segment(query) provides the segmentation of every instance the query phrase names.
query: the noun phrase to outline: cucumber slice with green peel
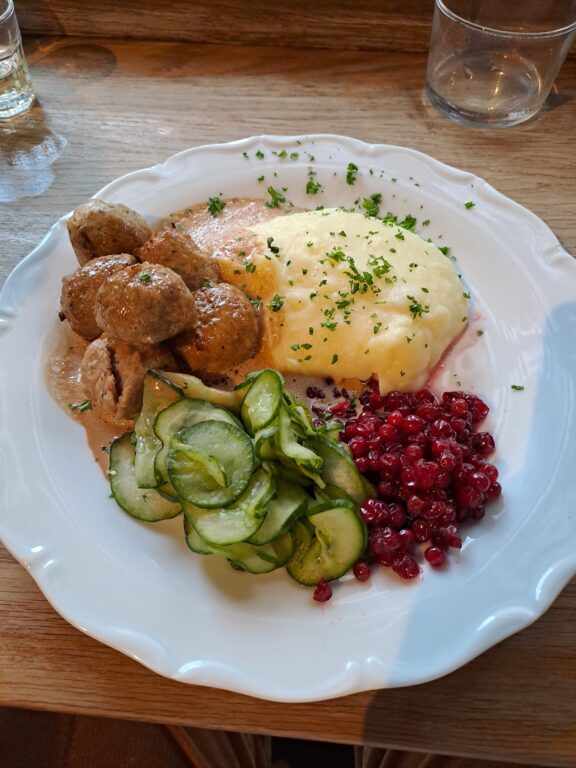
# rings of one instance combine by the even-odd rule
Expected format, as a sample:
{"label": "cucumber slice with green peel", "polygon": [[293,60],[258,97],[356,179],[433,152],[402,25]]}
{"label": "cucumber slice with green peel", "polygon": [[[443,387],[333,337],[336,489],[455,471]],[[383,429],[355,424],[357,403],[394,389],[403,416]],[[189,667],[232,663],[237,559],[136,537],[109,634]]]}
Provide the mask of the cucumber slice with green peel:
{"label": "cucumber slice with green peel", "polygon": [[292,423],[296,428],[300,428],[303,437],[312,436],[316,435],[317,431],[313,425],[310,413],[301,403],[295,403],[289,410],[292,422]]}
{"label": "cucumber slice with green peel", "polygon": [[176,433],[203,421],[221,421],[232,425],[241,430],[243,429],[237,418],[227,410],[215,406],[203,400],[192,398],[182,398],[166,408],[158,414],[153,426],[155,434],[162,444],[156,455],[154,467],[159,483],[163,484],[169,481],[166,463],[170,442]]}
{"label": "cucumber slice with green peel", "polygon": [[290,533],[285,533],[274,541],[262,547],[256,546],[243,542],[219,547],[211,545],[204,541],[194,528],[186,514],[184,517],[186,541],[189,548],[195,553],[204,555],[209,554],[219,555],[229,560],[236,569],[256,574],[262,574],[271,572],[283,566],[291,556],[293,549],[293,542]]}
{"label": "cucumber slice with green peel", "polygon": [[307,522],[313,526],[314,531],[307,549],[301,547],[289,561],[287,567],[288,572],[296,581],[309,586],[317,585],[320,580],[329,581],[336,579],[345,574],[362,555],[365,549],[367,540],[366,527],[358,515],[354,504],[343,500],[333,500],[315,507],[308,513]]}
{"label": "cucumber slice with green peel", "polygon": [[112,494],[118,505],[130,515],[140,520],[148,522],[156,522],[177,516],[181,511],[180,505],[166,499],[154,489],[140,489],[136,482],[134,460],[135,462],[135,451],[130,432],[114,440],[111,446],[109,458],[109,475]]}
{"label": "cucumber slice with green peel", "polygon": [[302,518],[296,521],[289,531],[292,538],[293,550],[291,556],[286,564],[287,568],[293,566],[297,566],[304,558],[311,544],[313,535],[313,529],[307,522],[307,518]]}
{"label": "cucumber slice with green peel", "polygon": [[278,427],[274,424],[272,424],[257,432],[254,438],[254,448],[257,457],[262,460],[268,460],[275,459],[277,454],[274,437],[275,438],[278,432]]}
{"label": "cucumber slice with green peel", "polygon": [[182,390],[174,384],[153,370],[148,370],[144,380],[143,405],[135,424],[135,475],[137,485],[141,488],[156,488],[159,484],[154,465],[156,455],[162,444],[154,432],[154,422],[158,413],[183,396]]}
{"label": "cucumber slice with green peel", "polygon": [[204,541],[214,546],[222,546],[245,541],[255,534],[258,529],[263,523],[266,513],[268,503],[275,494],[275,484],[273,478],[261,468],[255,472],[243,494],[231,505],[214,509],[203,508],[184,502],[183,508],[189,520]]}
{"label": "cucumber slice with green peel", "polygon": [[214,554],[214,547],[206,542],[204,540],[197,532],[192,523],[189,515],[184,511],[183,517],[184,521],[184,532],[187,545],[194,553],[203,555]]}
{"label": "cucumber slice with green peel", "polygon": [[204,400],[214,405],[228,409],[236,413],[240,411],[241,399],[234,391],[228,391],[208,386],[198,378],[189,374],[162,371],[158,373],[183,391],[183,396],[197,399]]}
{"label": "cucumber slice with green peel", "polygon": [[246,428],[252,436],[269,425],[276,417],[282,402],[282,388],[283,384],[279,374],[273,370],[264,370],[254,379],[243,400],[241,408],[241,417]]}
{"label": "cucumber slice with green peel", "polygon": [[280,408],[278,415],[279,437],[279,447],[282,454],[287,457],[293,460],[299,465],[313,472],[318,472],[322,469],[323,463],[322,457],[311,449],[299,443],[297,437],[292,429],[291,419],[287,408],[284,406]]}
{"label": "cucumber slice with green peel", "polygon": [[275,539],[290,528],[294,521],[306,513],[309,499],[308,494],[300,487],[276,478],[276,496],[268,503],[266,515],[262,524],[249,540],[250,543],[260,546]]}
{"label": "cucumber slice with green peel", "polygon": [[213,509],[230,505],[239,498],[248,485],[252,475],[255,459],[252,441],[245,432],[233,425],[222,421],[209,420],[202,421],[176,433],[170,442],[166,463],[169,479],[176,493],[183,499],[199,507]]}
{"label": "cucumber slice with green peel", "polygon": [[314,487],[314,482],[307,476],[299,472],[300,468],[296,468],[294,464],[290,467],[279,461],[274,461],[270,462],[266,461],[266,465],[271,473],[276,477],[280,478],[293,485],[297,485],[308,489]]}
{"label": "cucumber slice with green peel", "polygon": [[258,376],[264,372],[269,370],[273,370],[277,374],[280,379],[283,388],[284,385],[284,377],[281,372],[273,369],[260,369],[246,373],[244,377],[244,381],[239,384],[235,386],[234,391],[241,392],[247,388],[255,381]]}
{"label": "cucumber slice with green peel", "polygon": [[309,443],[313,450],[317,452],[323,459],[323,464],[321,474],[326,485],[336,486],[342,490],[358,505],[362,505],[370,495],[356,466],[351,456],[344,447],[322,435],[316,435]]}

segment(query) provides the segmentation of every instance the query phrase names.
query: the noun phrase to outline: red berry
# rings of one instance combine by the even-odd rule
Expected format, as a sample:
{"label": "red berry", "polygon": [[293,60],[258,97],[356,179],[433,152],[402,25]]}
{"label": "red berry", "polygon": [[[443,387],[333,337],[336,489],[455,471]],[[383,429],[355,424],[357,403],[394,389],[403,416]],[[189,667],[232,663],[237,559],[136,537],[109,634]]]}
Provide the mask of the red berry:
{"label": "red berry", "polygon": [[366,562],[362,561],[357,561],[354,565],[352,570],[354,575],[357,580],[363,582],[368,580],[371,575],[371,571],[369,566]]}
{"label": "red berry", "polygon": [[395,573],[397,573],[402,579],[412,579],[417,577],[420,573],[420,568],[414,558],[410,554],[405,554],[395,561],[392,567]]}
{"label": "red berry", "polygon": [[444,550],[439,547],[435,546],[430,546],[425,550],[424,555],[425,558],[430,565],[435,568],[442,566],[445,563],[446,557]]}
{"label": "red berry", "polygon": [[321,579],[314,590],[313,599],[318,602],[325,602],[329,600],[332,596],[332,589],[328,583]]}

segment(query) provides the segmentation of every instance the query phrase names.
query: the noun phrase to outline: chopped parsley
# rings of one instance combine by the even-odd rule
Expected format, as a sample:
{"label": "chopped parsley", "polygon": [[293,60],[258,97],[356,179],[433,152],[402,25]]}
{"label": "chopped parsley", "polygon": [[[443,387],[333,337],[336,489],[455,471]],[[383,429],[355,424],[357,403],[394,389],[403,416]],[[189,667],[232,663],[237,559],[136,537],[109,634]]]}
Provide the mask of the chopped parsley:
{"label": "chopped parsley", "polygon": [[279,294],[275,294],[272,298],[268,306],[272,312],[277,312],[281,309],[284,304],[284,299]]}
{"label": "chopped parsley", "polygon": [[357,175],[359,168],[353,163],[349,163],[347,167],[346,180],[347,184],[352,185],[356,182]]}
{"label": "chopped parsley", "polygon": [[524,386],[520,385],[512,384],[511,387],[512,390],[517,391],[522,391],[526,388]]}
{"label": "chopped parsley", "polygon": [[257,150],[255,154],[258,159],[262,159],[264,158],[264,154],[261,150]]}
{"label": "chopped parsley", "polygon": [[363,199],[361,204],[365,211],[365,215],[370,217],[374,217],[378,216],[380,203],[382,202],[382,195],[379,193],[375,193],[370,196]]}
{"label": "chopped parsley", "polygon": [[252,262],[244,262],[244,266],[246,271],[250,273],[254,273],[256,270],[256,264]]}
{"label": "chopped parsley", "polygon": [[338,360],[338,354],[333,354],[331,362],[332,365],[336,363]]}
{"label": "chopped parsley", "polygon": [[471,201],[468,201],[464,203],[465,208],[468,209],[475,207],[475,203]]}
{"label": "chopped parsley", "polygon": [[208,199],[207,208],[210,214],[214,217],[220,214],[224,210],[226,203],[218,197],[212,197]]}
{"label": "chopped parsley", "polygon": [[422,317],[422,315],[429,312],[429,305],[423,305],[419,302],[412,295],[407,295],[407,299],[409,300],[409,310],[413,318]]}
{"label": "chopped parsley", "polygon": [[147,283],[151,281],[151,277],[150,272],[146,271],[143,271],[139,273],[138,278],[141,282]]}
{"label": "chopped parsley", "polygon": [[91,400],[87,399],[74,403],[69,403],[68,406],[71,410],[82,412],[92,409],[92,405]]}
{"label": "chopped parsley", "polygon": [[266,202],[266,206],[270,208],[277,208],[282,204],[286,203],[286,199],[282,192],[277,190],[273,186],[268,186],[267,191],[270,196],[270,200]]}
{"label": "chopped parsley", "polygon": [[276,246],[273,245],[274,240],[273,237],[268,237],[267,240],[267,246],[270,251],[275,255],[279,253],[280,249]]}

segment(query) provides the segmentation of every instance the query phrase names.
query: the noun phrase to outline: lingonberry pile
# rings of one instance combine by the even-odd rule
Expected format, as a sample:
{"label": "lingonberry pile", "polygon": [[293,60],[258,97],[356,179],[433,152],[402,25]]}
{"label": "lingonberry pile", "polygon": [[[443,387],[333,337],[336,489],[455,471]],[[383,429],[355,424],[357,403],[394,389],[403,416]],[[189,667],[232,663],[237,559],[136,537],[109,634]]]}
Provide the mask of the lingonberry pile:
{"label": "lingonberry pile", "polygon": [[376,381],[370,380],[360,398],[361,409],[358,414],[347,398],[330,406],[331,414],[345,417],[340,439],[348,445],[359,471],[369,479],[377,490],[377,498],[370,498],[359,510],[369,529],[369,544],[366,561],[357,562],[352,571],[361,582],[369,578],[371,562],[389,567],[402,578],[411,579],[419,576],[418,552],[423,549],[424,559],[433,568],[444,565],[450,548],[459,549],[463,545],[458,526],[467,521],[477,521],[484,517],[486,504],[496,499],[501,493],[497,468],[486,459],[495,449],[494,439],[489,433],[477,430],[490,409],[478,396],[460,391],[445,392],[440,398],[427,389],[412,393],[392,392],[381,396]]}

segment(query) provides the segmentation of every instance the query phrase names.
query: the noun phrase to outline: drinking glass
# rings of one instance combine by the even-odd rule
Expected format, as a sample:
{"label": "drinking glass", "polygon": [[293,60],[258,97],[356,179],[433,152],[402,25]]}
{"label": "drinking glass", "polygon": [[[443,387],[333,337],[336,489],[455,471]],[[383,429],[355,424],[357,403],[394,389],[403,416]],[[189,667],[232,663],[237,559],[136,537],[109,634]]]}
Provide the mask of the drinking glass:
{"label": "drinking glass", "polygon": [[0,119],[10,118],[27,110],[32,104],[34,100],[34,95],[27,66],[22,47],[22,42],[12,0],[0,0]]}
{"label": "drinking glass", "polygon": [[436,0],[428,62],[426,92],[431,102],[448,117],[458,122],[475,126],[506,127],[525,121],[537,113],[546,99],[576,35],[576,0]]}

